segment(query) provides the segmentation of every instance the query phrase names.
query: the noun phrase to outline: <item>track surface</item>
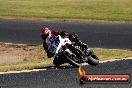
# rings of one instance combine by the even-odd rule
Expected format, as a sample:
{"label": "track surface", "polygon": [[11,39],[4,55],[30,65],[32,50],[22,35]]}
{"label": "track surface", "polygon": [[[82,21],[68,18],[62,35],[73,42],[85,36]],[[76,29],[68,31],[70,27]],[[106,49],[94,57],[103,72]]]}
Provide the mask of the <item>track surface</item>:
{"label": "track surface", "polygon": [[[43,27],[48,27],[52,29],[62,29],[67,31],[71,33],[75,33],[74,32],[78,33],[81,40],[85,42],[91,47],[115,48],[118,49],[132,49],[132,38],[131,40],[132,34],[132,26],[131,24],[127,24],[99,23],[79,23],[67,22],[47,21],[41,21],[21,20],[14,20],[0,19],[0,42],[16,43],[27,44],[39,44],[43,43],[39,35],[39,29]],[[77,69],[75,68],[57,69],[45,68],[48,70],[36,72],[23,73],[13,74],[6,74],[0,75],[0,88],[132,88],[132,82],[129,84],[92,84],[78,85],[80,84],[76,81]],[[120,61],[117,61],[104,63],[99,65],[95,67],[88,66],[84,67],[86,71],[87,74],[128,74],[132,75],[132,60],[124,60]]]}
{"label": "track surface", "polygon": [[[78,72],[76,68],[69,68],[65,69],[48,69],[45,71],[33,72],[27,73],[9,74],[0,75],[0,84],[1,88],[132,88],[132,82],[129,84],[120,84],[122,83],[116,84],[89,84],[79,85],[79,83],[76,79],[77,73]],[[87,74],[128,74],[132,75],[132,60],[125,60],[121,61],[110,62],[102,64],[101,64],[95,67],[88,66],[83,68],[85,69]]]}
{"label": "track surface", "polygon": [[132,49],[132,24],[112,23],[89,23],[91,22],[85,23],[66,22],[52,21],[42,21],[28,20],[24,20],[0,19],[0,42],[5,42],[30,44],[41,44],[42,42],[42,41],[39,34],[39,29],[43,27],[48,27],[51,29],[60,29],[65,30],[71,33],[77,33],[82,41],[86,43],[91,47],[111,48],[120,49]]}

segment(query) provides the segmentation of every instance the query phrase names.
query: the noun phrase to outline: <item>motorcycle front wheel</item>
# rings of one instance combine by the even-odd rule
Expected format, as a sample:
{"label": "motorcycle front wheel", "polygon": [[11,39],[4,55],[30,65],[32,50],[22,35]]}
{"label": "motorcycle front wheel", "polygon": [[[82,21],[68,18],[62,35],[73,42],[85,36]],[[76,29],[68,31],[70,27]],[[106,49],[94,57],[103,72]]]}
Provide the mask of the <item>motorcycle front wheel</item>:
{"label": "motorcycle front wheel", "polygon": [[53,61],[53,63],[55,66],[56,67],[61,67],[59,66],[63,64],[66,63],[66,61],[64,57],[63,58],[62,54],[63,53],[59,54],[56,56],[55,57]]}

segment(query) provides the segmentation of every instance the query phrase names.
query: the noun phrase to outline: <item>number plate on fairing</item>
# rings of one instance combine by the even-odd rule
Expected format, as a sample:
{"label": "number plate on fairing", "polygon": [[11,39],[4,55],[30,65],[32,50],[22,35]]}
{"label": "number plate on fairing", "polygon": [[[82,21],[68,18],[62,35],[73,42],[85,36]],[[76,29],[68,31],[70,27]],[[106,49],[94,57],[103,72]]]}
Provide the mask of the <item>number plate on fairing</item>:
{"label": "number plate on fairing", "polygon": [[49,40],[50,42],[48,46],[49,46],[49,51],[53,53],[55,53],[55,51],[57,48],[60,42],[58,38],[54,37]]}

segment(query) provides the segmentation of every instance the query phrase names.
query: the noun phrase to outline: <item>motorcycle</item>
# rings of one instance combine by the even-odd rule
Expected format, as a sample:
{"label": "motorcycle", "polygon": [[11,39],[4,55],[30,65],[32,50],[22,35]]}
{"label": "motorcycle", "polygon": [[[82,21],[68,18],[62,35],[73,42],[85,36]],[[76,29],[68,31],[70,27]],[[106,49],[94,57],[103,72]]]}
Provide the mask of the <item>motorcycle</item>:
{"label": "motorcycle", "polygon": [[54,41],[48,45],[50,47],[48,47],[50,52],[54,54],[54,58],[53,63],[56,67],[58,67],[63,64],[66,63],[68,63],[74,67],[79,67],[81,65],[87,65],[84,63],[87,63],[93,66],[95,66],[99,63],[99,59],[98,58],[93,51],[89,48],[86,50],[81,50],[81,47],[80,46],[76,46],[68,39],[70,38],[65,37],[67,38],[62,38],[59,34],[58,36],[53,38],[55,38],[54,40],[56,41]]}

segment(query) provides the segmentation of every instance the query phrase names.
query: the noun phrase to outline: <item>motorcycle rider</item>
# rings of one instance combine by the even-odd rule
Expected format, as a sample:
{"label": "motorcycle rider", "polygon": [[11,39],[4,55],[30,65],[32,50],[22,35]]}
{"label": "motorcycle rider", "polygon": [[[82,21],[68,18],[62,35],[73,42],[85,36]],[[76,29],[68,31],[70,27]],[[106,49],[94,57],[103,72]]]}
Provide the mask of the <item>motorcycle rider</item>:
{"label": "motorcycle rider", "polygon": [[[51,38],[53,37],[57,37],[55,36],[59,35],[63,38],[68,37],[73,44],[79,46],[81,46],[83,50],[87,50],[88,48],[87,44],[81,42],[81,40],[79,39],[77,34],[73,33],[74,34],[69,34],[65,31],[52,31],[47,28],[44,28],[40,29],[40,34],[43,40],[44,40],[43,45],[44,48],[47,54],[48,58],[50,58],[54,56],[54,54],[49,51],[48,45],[50,45],[51,41],[53,42],[55,38]],[[50,38],[51,40],[49,43]]]}

